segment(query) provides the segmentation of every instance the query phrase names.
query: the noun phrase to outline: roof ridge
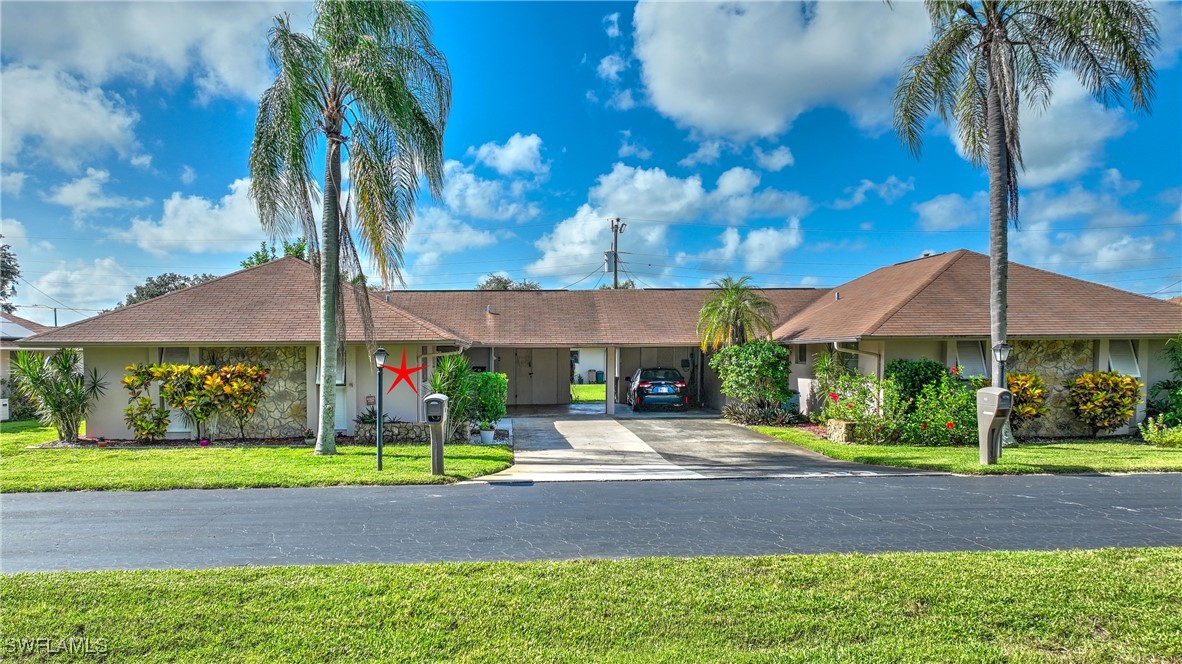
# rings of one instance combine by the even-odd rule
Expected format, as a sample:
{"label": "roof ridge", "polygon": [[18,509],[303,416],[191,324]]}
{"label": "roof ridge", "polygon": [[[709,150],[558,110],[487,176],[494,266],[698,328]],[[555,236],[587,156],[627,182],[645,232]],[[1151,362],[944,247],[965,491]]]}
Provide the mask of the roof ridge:
{"label": "roof ridge", "polygon": [[892,307],[876,321],[869,326],[864,336],[871,336],[890,319],[922,292],[953,265],[967,254],[967,250],[962,248],[946,254],[940,254],[948,257],[944,266],[938,269],[930,276],[913,289],[909,294]]}
{"label": "roof ridge", "polygon": [[390,308],[401,315],[433,332],[440,334],[442,336],[450,337],[457,341],[471,343],[472,340],[466,339],[460,334],[431,322],[401,307],[396,305],[391,301],[387,301],[384,296],[380,296],[378,292],[370,291],[366,289],[371,299],[376,298],[380,305]]}
{"label": "roof ridge", "polygon": [[114,314],[128,311],[150,303],[155,303],[179,294],[194,288],[205,286],[238,275],[292,259],[311,267],[310,263],[298,257],[292,256],[285,257],[269,261],[247,268],[242,269],[204,281],[198,284],[169,292],[162,295],[121,307],[117,307],[112,309],[62,326],[50,328],[46,331],[26,338],[26,341],[32,341],[41,336],[50,334],[60,330],[65,330],[84,323],[88,323]]}

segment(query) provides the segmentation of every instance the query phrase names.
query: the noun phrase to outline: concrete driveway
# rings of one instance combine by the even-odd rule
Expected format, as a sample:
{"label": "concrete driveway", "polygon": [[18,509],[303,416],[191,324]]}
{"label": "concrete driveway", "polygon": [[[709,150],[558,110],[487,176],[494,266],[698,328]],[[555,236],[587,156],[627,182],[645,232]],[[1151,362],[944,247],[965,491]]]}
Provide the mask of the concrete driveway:
{"label": "concrete driveway", "polygon": [[500,473],[483,477],[482,481],[511,482],[749,478],[772,478],[939,474],[905,469],[880,467],[836,460],[717,419],[648,418],[642,419],[616,419],[605,417],[538,416],[513,418],[515,465]]}

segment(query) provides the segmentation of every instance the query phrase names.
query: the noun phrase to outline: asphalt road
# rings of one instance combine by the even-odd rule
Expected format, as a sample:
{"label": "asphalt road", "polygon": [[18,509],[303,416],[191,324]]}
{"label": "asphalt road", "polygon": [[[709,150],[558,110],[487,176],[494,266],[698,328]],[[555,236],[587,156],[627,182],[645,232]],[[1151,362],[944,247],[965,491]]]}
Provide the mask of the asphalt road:
{"label": "asphalt road", "polygon": [[598,558],[839,552],[1017,550],[1182,545],[1182,482],[1178,475],[1162,475],[979,477],[940,476],[741,480],[545,483],[512,485],[475,483],[440,487],[342,487],[338,488],[5,494],[0,498],[0,572],[79,569],[188,568],[240,565]]}

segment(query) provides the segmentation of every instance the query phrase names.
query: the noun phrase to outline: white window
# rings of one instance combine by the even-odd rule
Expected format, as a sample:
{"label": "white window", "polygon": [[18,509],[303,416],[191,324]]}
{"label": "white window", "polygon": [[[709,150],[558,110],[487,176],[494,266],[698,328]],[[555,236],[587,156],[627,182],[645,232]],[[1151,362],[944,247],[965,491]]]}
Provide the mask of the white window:
{"label": "white window", "polygon": [[957,355],[956,363],[962,368],[962,377],[966,378],[974,376],[990,376],[990,366],[986,359],[984,341],[957,341],[956,345]]}
{"label": "white window", "polygon": [[[346,385],[346,366],[347,368],[345,348],[341,348],[337,353],[336,374],[336,380],[335,385],[342,386]],[[316,376],[315,381],[318,386],[321,382],[320,371],[320,358],[318,350],[316,361]]]}
{"label": "white window", "polygon": [[1122,374],[1141,378],[1141,373],[1132,340],[1110,340],[1109,345],[1109,356],[1108,369]]}

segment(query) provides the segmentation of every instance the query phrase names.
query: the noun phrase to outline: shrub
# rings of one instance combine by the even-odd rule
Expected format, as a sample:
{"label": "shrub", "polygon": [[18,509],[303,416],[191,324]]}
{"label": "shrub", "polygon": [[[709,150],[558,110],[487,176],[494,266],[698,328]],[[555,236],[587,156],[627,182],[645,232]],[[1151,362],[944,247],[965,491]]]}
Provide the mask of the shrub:
{"label": "shrub", "polygon": [[1045,402],[1048,390],[1040,377],[1032,373],[1013,373],[1006,376],[1008,389],[1013,393],[1013,406],[1010,419],[1013,427],[1020,429],[1024,426],[1047,414],[1048,410]]}
{"label": "shrub", "polygon": [[125,420],[137,440],[149,441],[165,436],[169,422],[170,414],[168,409],[157,407],[150,393],[150,385],[159,381],[159,395],[167,406],[180,412],[183,419],[195,428],[196,435],[201,439],[205,422],[215,414],[225,414],[237,424],[240,437],[245,437],[245,426],[253,416],[265,395],[263,388],[270,374],[266,368],[240,362],[218,368],[206,365],[155,364],[151,365],[128,365],[122,383],[130,395],[129,404],[125,411]]}
{"label": "shrub", "polygon": [[788,350],[779,344],[769,340],[756,340],[741,345],[724,347],[710,359],[710,366],[717,372],[721,382],[722,393],[741,402],[763,408],[775,408],[790,400],[794,396],[789,384],[791,360]]}
{"label": "shrub", "polygon": [[507,399],[508,379],[506,374],[487,372],[478,372],[471,375],[472,393],[471,413],[468,418],[476,421],[494,423],[505,417]]}
{"label": "shrub", "polygon": [[1171,378],[1155,383],[1149,392],[1148,413],[1153,416],[1168,427],[1175,427],[1182,426],[1182,333],[1166,341],[1162,354],[1170,366]]}
{"label": "shrub", "polygon": [[906,404],[905,408],[909,412],[913,409],[914,403],[925,386],[940,380],[948,371],[943,363],[929,359],[911,360],[901,359],[896,359],[887,363],[884,370],[884,377],[893,381],[897,387],[899,396]]}
{"label": "shrub", "polygon": [[253,416],[264,396],[263,389],[268,379],[268,371],[264,368],[239,362],[235,364],[223,366],[216,373],[206,377],[203,388],[211,393],[217,404],[219,412],[226,413],[237,424],[240,438],[245,438],[245,426]]}
{"label": "shrub", "polygon": [[472,392],[472,375],[467,358],[458,354],[439,357],[434,371],[431,376],[431,387],[434,392],[448,396],[448,431],[444,432],[444,441],[466,441],[470,430],[470,421],[468,417],[471,410]]}
{"label": "shrub", "polygon": [[854,442],[862,444],[891,444],[899,442],[906,415],[906,402],[902,400],[897,385],[890,379],[880,380],[873,376],[847,372],[838,375],[830,381],[831,390],[824,395],[825,403],[822,412],[824,419],[838,419],[854,423]]}
{"label": "shrub", "polygon": [[1067,383],[1069,398],[1075,413],[1091,430],[1094,438],[1099,432],[1116,428],[1130,422],[1140,398],[1139,390],[1144,386],[1135,377],[1123,375],[1116,372],[1092,372],[1080,375]]}
{"label": "shrub", "polygon": [[95,400],[105,394],[105,383],[94,368],[89,374],[84,371],[81,353],[75,349],[64,348],[47,357],[26,351],[18,351],[12,359],[12,375],[16,388],[35,404],[37,417],[44,424],[54,426],[61,441],[76,443],[81,424],[93,406]]}
{"label": "shrub", "polygon": [[1144,441],[1150,444],[1165,447],[1182,447],[1182,425],[1169,426],[1162,420],[1151,417],[1139,426],[1141,435]]}
{"label": "shrub", "polygon": [[906,444],[930,446],[968,445],[976,443],[978,438],[975,391],[959,379],[959,367],[944,372],[938,381],[929,384],[922,389],[907,420],[901,438]]}
{"label": "shrub", "polygon": [[15,387],[14,379],[0,379],[0,398],[5,398],[9,400],[9,420],[12,421],[33,419],[37,417],[37,407],[35,401]]}
{"label": "shrub", "polygon": [[126,374],[121,382],[124,387],[129,393],[129,404],[125,410],[125,421],[131,431],[135,440],[139,442],[150,442],[164,436],[170,423],[169,410],[157,407],[150,394],[150,387],[153,381],[159,379],[161,375],[160,370],[143,364],[125,366]]}

